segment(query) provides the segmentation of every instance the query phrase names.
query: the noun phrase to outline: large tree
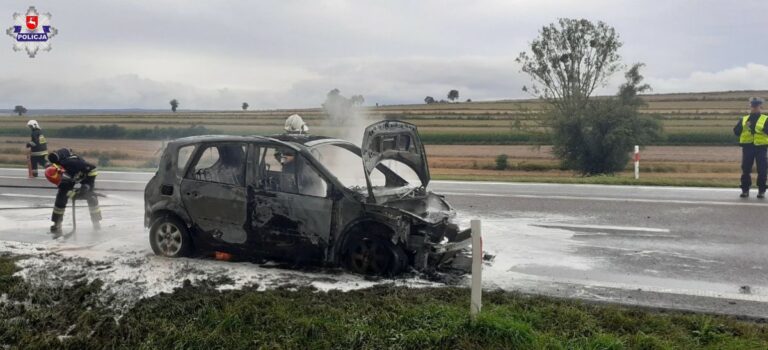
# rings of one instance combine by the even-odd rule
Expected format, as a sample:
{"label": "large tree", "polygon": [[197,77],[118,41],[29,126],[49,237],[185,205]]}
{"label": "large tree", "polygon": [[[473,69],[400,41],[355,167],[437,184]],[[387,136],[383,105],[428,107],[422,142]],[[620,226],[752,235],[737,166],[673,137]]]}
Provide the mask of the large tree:
{"label": "large tree", "polygon": [[173,99],[168,103],[170,103],[172,111],[172,112],[176,112],[177,109],[179,105],[179,103],[177,99]]}
{"label": "large tree", "polygon": [[[355,102],[360,101],[362,104],[362,95],[356,95],[351,98],[347,98],[341,94],[339,89],[335,88],[328,92],[325,102],[322,105],[323,110],[325,111],[332,125],[337,126],[341,126],[353,120],[355,116]],[[359,99],[355,96],[359,96]]]}
{"label": "large tree", "polygon": [[454,89],[455,90],[450,90],[447,96],[447,97],[450,101],[454,101],[458,99],[459,97],[459,91]]}
{"label": "large tree", "polygon": [[662,129],[657,119],[639,114],[638,110],[643,102],[636,94],[650,89],[649,85],[641,85],[640,64],[634,65],[626,74],[627,81],[621,88],[617,96],[604,99],[590,99],[596,88],[606,85],[612,75],[623,68],[618,50],[622,45],[617,34],[613,28],[602,22],[593,23],[583,19],[561,19],[556,23],[543,27],[538,38],[532,42],[530,51],[521,53],[516,61],[522,65],[522,70],[530,76],[534,83],[532,87],[523,89],[547,101],[552,108],[550,117],[542,118],[552,131],[553,152],[566,167],[588,175],[610,173],[622,170],[626,165],[633,145],[646,143],[658,136]]}
{"label": "large tree", "polygon": [[363,96],[361,95],[354,95],[350,97],[350,99],[351,103],[356,106],[361,106],[364,102],[365,100]]}
{"label": "large tree", "polygon": [[247,110],[249,108],[249,104],[247,102],[243,102],[241,107],[243,111]]}
{"label": "large tree", "polygon": [[434,98],[431,96],[426,96],[424,100],[426,104],[432,104],[436,102]]}
{"label": "large tree", "polygon": [[625,168],[630,159],[630,153],[635,145],[643,145],[655,140],[660,136],[662,129],[658,118],[641,114],[638,109],[646,104],[638,94],[649,90],[650,86],[641,82],[643,78],[639,71],[643,64],[636,64],[625,73],[626,81],[620,88],[616,96],[597,99],[588,102],[584,110],[574,116],[564,116],[557,114],[553,126],[553,152],[562,162],[565,167],[576,170],[585,175],[602,174],[610,174],[621,171]]}
{"label": "large tree", "polygon": [[27,110],[24,106],[20,105],[16,105],[14,108],[13,112],[19,114],[17,115],[21,116],[27,112]]}
{"label": "large tree", "polygon": [[538,37],[531,43],[529,52],[521,52],[516,61],[522,65],[522,71],[528,74],[535,83],[531,86],[522,88],[538,97],[547,99],[559,112],[569,115],[576,113],[586,107],[586,103],[597,87],[604,86],[610,76],[623,68],[618,50],[622,45],[614,28],[603,22],[593,23],[585,19],[570,19],[562,18],[557,21],[542,28]]}

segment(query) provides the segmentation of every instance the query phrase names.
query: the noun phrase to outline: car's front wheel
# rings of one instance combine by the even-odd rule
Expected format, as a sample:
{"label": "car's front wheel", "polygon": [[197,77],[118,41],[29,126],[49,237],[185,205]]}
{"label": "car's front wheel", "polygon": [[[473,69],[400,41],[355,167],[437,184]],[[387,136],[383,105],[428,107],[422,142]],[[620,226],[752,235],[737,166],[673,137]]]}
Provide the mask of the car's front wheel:
{"label": "car's front wheel", "polygon": [[193,252],[192,243],[186,226],[177,218],[170,216],[164,216],[155,221],[150,230],[150,244],[155,254],[168,257],[184,257],[188,256]]}
{"label": "car's front wheel", "polygon": [[385,239],[377,237],[367,237],[363,236],[354,238],[349,242],[344,257],[344,265],[349,271],[360,274],[384,276],[394,276],[402,272],[407,259],[402,248]]}

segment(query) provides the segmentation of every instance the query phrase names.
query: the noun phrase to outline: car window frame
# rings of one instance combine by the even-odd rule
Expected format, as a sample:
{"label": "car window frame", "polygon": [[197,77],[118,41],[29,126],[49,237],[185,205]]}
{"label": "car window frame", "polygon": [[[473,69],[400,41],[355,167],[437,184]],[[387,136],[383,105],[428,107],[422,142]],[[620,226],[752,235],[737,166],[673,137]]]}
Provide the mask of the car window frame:
{"label": "car window frame", "polygon": [[[247,185],[252,187],[257,190],[272,193],[280,193],[312,197],[317,198],[331,198],[332,189],[334,188],[333,182],[326,178],[323,172],[317,167],[299,150],[287,145],[276,143],[260,143],[256,142],[252,147],[259,150],[258,154],[255,158],[251,158],[254,166],[258,167],[255,172],[248,172],[254,174]],[[302,193],[301,192],[298,180],[298,173],[294,172],[293,176],[297,186],[297,192],[279,191],[267,188],[266,184],[263,180],[266,173],[266,159],[269,148],[275,149],[286,148],[296,152],[297,161],[303,162],[299,166],[309,166],[315,173],[325,184],[325,195],[319,196]]]}
{"label": "car window frame", "polygon": [[[195,145],[194,155],[190,159],[186,165],[186,169],[182,178],[184,180],[198,181],[207,183],[225,185],[235,187],[240,187],[245,188],[247,185],[248,165],[249,151],[250,149],[249,142],[239,141],[217,141],[215,142],[203,142]],[[211,147],[216,147],[227,144],[239,144],[242,148],[244,145],[245,159],[245,163],[243,167],[243,172],[242,176],[243,182],[238,184],[202,180],[194,178],[191,174],[205,151]]]}
{"label": "car window frame", "polygon": [[[188,170],[189,166],[195,158],[198,148],[199,144],[185,144],[187,145],[182,145],[176,148],[175,153],[176,153],[174,158],[176,162],[174,171],[178,174],[180,178],[186,178],[186,174]],[[182,168],[179,165],[180,158],[179,157],[182,149],[186,148],[188,147],[192,147],[191,153]]]}

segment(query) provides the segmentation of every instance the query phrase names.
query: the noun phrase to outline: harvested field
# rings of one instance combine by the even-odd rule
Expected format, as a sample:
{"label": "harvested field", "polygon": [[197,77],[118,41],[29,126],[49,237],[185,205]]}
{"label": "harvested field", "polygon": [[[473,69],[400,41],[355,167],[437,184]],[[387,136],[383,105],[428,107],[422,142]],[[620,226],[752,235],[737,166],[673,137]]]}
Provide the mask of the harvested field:
{"label": "harvested field", "polygon": [[[641,150],[642,161],[667,162],[725,162],[737,164],[740,160],[741,154],[738,146],[648,146]],[[500,154],[507,154],[510,158],[529,159],[555,159],[551,153],[551,146],[500,145],[426,145],[427,152],[430,157],[478,157],[493,158]]]}

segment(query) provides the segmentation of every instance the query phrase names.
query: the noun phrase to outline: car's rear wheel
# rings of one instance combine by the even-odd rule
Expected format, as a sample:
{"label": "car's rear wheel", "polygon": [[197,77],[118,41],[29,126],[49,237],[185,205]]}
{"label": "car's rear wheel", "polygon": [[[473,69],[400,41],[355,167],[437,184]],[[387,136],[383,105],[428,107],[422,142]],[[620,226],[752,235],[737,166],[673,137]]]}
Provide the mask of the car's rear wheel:
{"label": "car's rear wheel", "polygon": [[164,216],[155,221],[150,230],[150,244],[155,254],[168,257],[183,257],[188,256],[193,252],[192,243],[186,226],[177,218],[170,216]]}
{"label": "car's rear wheel", "polygon": [[402,248],[385,239],[377,237],[358,237],[351,240],[348,244],[344,258],[344,265],[351,272],[368,275],[387,276],[394,276],[400,273],[403,269],[405,263],[406,256]]}

